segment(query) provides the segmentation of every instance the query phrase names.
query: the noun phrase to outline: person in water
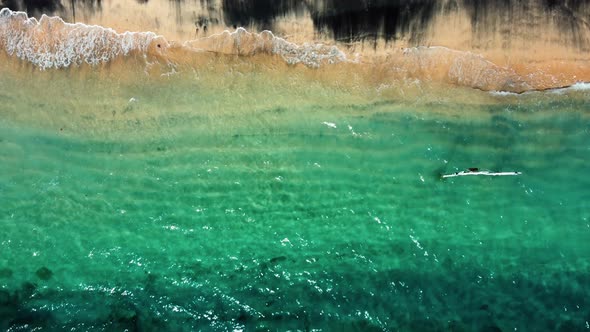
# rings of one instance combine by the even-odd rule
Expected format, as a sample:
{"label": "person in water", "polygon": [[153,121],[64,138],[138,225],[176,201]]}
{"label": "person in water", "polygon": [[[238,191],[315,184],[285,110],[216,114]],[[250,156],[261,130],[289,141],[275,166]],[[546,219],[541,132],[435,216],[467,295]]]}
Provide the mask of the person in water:
{"label": "person in water", "polygon": [[468,171],[471,172],[478,172],[479,170],[479,168],[468,168]]}

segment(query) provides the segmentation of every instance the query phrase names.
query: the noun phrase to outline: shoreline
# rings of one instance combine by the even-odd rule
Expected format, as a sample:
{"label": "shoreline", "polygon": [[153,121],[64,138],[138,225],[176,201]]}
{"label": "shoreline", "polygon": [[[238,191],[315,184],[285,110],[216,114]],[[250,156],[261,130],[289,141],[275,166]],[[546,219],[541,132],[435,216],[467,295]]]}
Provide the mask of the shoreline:
{"label": "shoreline", "polygon": [[[133,58],[143,62],[147,72],[156,67],[164,68],[155,75],[173,75],[180,70],[200,70],[199,66],[213,58],[237,56],[258,66],[268,61],[271,66],[277,61],[283,62],[289,67],[310,67],[322,73],[331,73],[352,70],[351,75],[363,77],[368,87],[376,88],[386,85],[402,85],[413,80],[469,87],[477,90],[521,93],[562,88],[590,81],[590,68],[585,50],[568,47],[555,48],[542,41],[525,49],[496,47],[483,48],[472,42],[471,47],[466,47],[467,41],[461,41],[452,46],[448,39],[456,30],[441,32],[438,45],[435,38],[417,46],[403,40],[386,43],[361,42],[354,44],[340,43],[306,33],[285,36],[268,31],[257,32],[239,28],[232,30],[208,30],[208,35],[182,41],[173,41],[174,32],[169,34],[144,29],[136,32],[121,32],[115,24],[102,26],[94,22],[70,24],[57,17],[28,18],[27,13],[3,10],[0,25],[0,47],[9,58],[14,57],[32,63],[43,70],[55,68],[78,67],[84,64],[96,65],[115,61],[119,58]],[[334,79],[345,80],[347,75],[343,73]]]}

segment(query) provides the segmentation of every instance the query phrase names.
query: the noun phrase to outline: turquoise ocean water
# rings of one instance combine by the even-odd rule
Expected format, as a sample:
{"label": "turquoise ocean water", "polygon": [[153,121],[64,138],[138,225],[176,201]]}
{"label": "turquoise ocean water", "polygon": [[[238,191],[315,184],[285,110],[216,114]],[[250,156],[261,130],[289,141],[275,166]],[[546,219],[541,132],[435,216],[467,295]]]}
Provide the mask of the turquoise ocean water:
{"label": "turquoise ocean water", "polygon": [[[186,95],[172,89],[160,93],[166,102],[157,102],[158,93],[150,90],[121,112],[128,112],[122,121],[114,111],[111,120],[98,121],[99,133],[89,131],[92,117],[71,117],[88,127],[71,132],[72,124],[54,125],[73,113],[62,112],[52,121],[56,101],[20,104],[1,94],[0,152],[0,329],[14,331],[36,330],[173,331],[213,330],[278,331],[292,330],[357,331],[586,331],[590,321],[590,206],[590,125],[588,96],[537,95],[500,98],[487,106],[448,102],[423,105],[391,100],[366,103],[332,102],[329,95],[307,102],[288,103],[288,96],[274,96],[268,107],[240,115],[239,102],[226,107],[224,98]],[[514,177],[463,177],[441,180],[440,175],[469,167],[524,173]],[[96,96],[67,94],[72,112],[90,112],[75,101]],[[159,111],[156,121],[132,116],[143,108]]]}

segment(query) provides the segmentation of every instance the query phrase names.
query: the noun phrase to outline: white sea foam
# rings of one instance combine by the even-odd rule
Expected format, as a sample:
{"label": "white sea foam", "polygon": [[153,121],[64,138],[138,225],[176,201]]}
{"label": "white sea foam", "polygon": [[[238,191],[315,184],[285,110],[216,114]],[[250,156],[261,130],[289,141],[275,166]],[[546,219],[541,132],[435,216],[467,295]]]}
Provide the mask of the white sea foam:
{"label": "white sea foam", "polygon": [[579,82],[569,86],[549,89],[543,90],[535,90],[527,91],[523,93],[516,93],[508,91],[490,91],[489,94],[500,97],[513,96],[525,95],[537,93],[566,94],[564,93],[573,92],[590,91],[590,82]]}
{"label": "white sea foam", "polygon": [[153,41],[160,37],[162,46],[167,45],[164,39],[151,32],[132,32],[118,33],[112,29],[79,23],[73,24],[64,22],[61,18],[43,15],[40,19],[30,18],[23,12],[14,12],[4,7],[0,12],[0,46],[10,55],[32,63],[42,69],[55,68],[62,68],[85,63],[92,65],[107,62],[119,56],[126,56],[136,51],[145,53]]}
{"label": "white sea foam", "polygon": [[519,94],[514,92],[504,91],[499,91],[493,90],[495,91],[490,91],[489,93],[494,96],[502,97],[513,96],[518,96]]}
{"label": "white sea foam", "polygon": [[323,124],[330,128],[336,129],[337,127],[337,125],[335,123],[331,122],[330,122],[325,121],[321,123]]}
{"label": "white sea foam", "polygon": [[247,31],[243,28],[238,28],[233,32],[227,31],[207,37],[186,42],[183,46],[197,50],[201,50],[226,54],[232,54],[248,56],[252,56],[259,53],[277,55],[281,57],[289,64],[303,64],[309,67],[317,68],[324,64],[333,64],[347,61],[346,54],[335,46],[326,45],[319,43],[305,43],[301,45],[296,44],[276,36],[270,31],[266,30],[259,33],[252,33]]}
{"label": "white sea foam", "polygon": [[586,91],[590,90],[590,82],[579,82],[567,87],[559,88],[548,90],[549,92],[561,94],[561,93],[565,93],[573,91]]}
{"label": "white sea foam", "polygon": [[590,90],[590,82],[579,82],[574,84],[569,88],[576,91],[581,91]]}

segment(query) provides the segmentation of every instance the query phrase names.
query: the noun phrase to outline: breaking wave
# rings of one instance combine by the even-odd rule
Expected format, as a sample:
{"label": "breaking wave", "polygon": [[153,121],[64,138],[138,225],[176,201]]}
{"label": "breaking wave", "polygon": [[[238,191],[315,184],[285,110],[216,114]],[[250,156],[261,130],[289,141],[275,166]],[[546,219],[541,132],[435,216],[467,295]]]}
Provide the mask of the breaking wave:
{"label": "breaking wave", "polygon": [[[63,68],[84,63],[92,65],[108,62],[120,56],[128,56],[134,53],[144,55],[165,55],[166,50],[171,46],[163,37],[151,32],[130,32],[118,33],[112,29],[99,26],[93,26],[80,23],[72,24],[64,22],[61,18],[43,15],[40,19],[30,18],[23,12],[13,12],[6,8],[0,11],[0,46],[10,55],[29,62],[42,69]],[[279,55],[288,64],[302,64],[315,69],[324,64],[331,64],[346,61],[346,55],[336,47],[319,44],[308,44],[298,45],[274,36],[269,30],[258,33],[251,33],[239,27],[235,32],[226,31],[209,37],[186,42],[181,46],[197,52],[201,51],[248,56],[259,54]]]}
{"label": "breaking wave", "polygon": [[162,43],[164,39],[151,32],[132,32],[118,33],[111,29],[98,26],[91,26],[80,23],[72,24],[64,22],[61,18],[43,15],[40,19],[30,18],[23,12],[13,12],[5,8],[0,11],[0,46],[5,50],[7,54],[29,62],[42,69],[57,68],[62,68],[85,63],[92,65],[108,62],[120,56],[126,56],[136,52],[144,54],[156,43]]}
{"label": "breaking wave", "polygon": [[575,93],[577,92],[586,93],[590,91],[590,82],[578,82],[571,85],[560,87],[556,87],[545,89],[530,90],[520,93],[503,90],[491,90],[489,93],[494,96],[501,97],[510,97],[538,93],[562,94]]}
{"label": "breaking wave", "polygon": [[303,64],[309,67],[318,68],[322,65],[327,64],[333,64],[347,61],[346,54],[335,46],[329,46],[318,43],[306,43],[302,45],[298,45],[281,38],[274,36],[272,32],[266,30],[260,33],[252,33],[248,32],[243,28],[239,28],[234,32],[227,31],[204,38],[186,42],[185,46],[195,49],[225,54],[248,56],[253,56],[260,53],[279,56],[287,63],[291,65],[299,64]]}

